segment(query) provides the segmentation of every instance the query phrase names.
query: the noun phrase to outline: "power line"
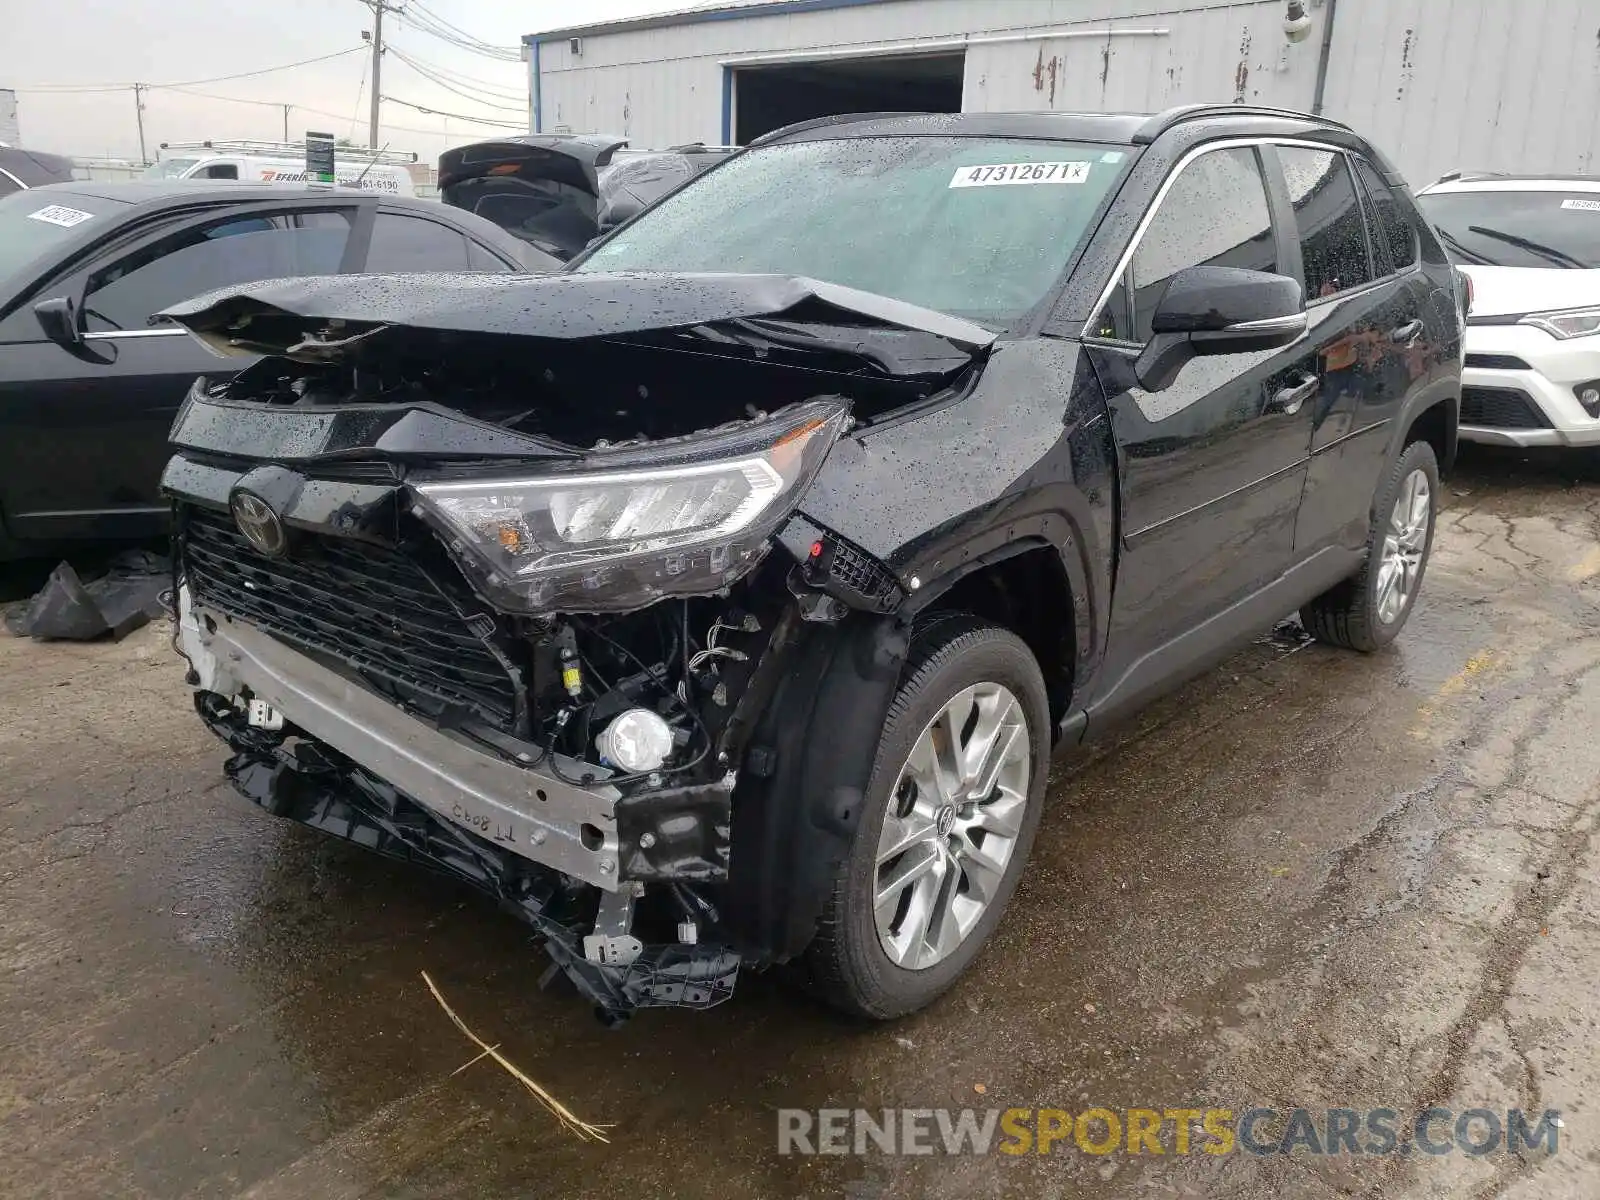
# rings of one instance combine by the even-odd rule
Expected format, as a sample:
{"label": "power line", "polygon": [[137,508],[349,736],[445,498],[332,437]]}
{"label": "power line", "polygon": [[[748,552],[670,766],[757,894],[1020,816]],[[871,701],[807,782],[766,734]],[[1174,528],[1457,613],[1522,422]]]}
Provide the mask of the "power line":
{"label": "power line", "polygon": [[445,77],[462,86],[470,87],[501,99],[524,100],[525,93],[502,82],[486,81],[443,66],[395,47],[391,42],[388,47],[414,67],[426,70]]}
{"label": "power line", "polygon": [[47,93],[104,93],[140,89],[173,89],[250,78],[296,68],[341,57],[365,49],[361,45],[321,56],[262,69],[210,78],[158,84],[126,83],[87,85],[48,85],[14,88],[18,92]]}
{"label": "power line", "polygon": [[421,76],[436,85],[458,96],[499,111],[521,113],[527,110],[524,104],[512,106],[494,102],[479,95],[462,90],[452,85],[442,77],[435,75],[419,66],[391,45],[389,48],[401,62],[409,66]]}
{"label": "power line", "polygon": [[471,53],[505,62],[520,62],[523,56],[520,48],[497,46],[469,34],[434,13],[418,0],[410,0],[403,16],[413,27],[434,37]]}
{"label": "power line", "polygon": [[463,120],[487,126],[522,129],[526,127],[526,120],[516,122],[488,119],[439,110],[385,94],[382,99],[387,102],[399,104],[425,114],[438,115],[454,120]]}
{"label": "power line", "polygon": [[[216,101],[274,108],[288,107],[300,112],[339,121],[347,119],[344,114],[335,113],[301,104],[285,105],[279,102],[266,101],[226,96],[183,88],[168,88],[183,94]],[[446,131],[442,129],[425,129],[398,125],[385,121],[383,127],[393,131],[431,136],[443,136]],[[470,124],[481,124],[483,119],[474,117],[459,117]],[[453,114],[437,114],[450,119],[459,119]],[[490,120],[489,124],[499,126],[499,122]],[[357,117],[352,119],[352,124],[359,119],[359,111]]]}

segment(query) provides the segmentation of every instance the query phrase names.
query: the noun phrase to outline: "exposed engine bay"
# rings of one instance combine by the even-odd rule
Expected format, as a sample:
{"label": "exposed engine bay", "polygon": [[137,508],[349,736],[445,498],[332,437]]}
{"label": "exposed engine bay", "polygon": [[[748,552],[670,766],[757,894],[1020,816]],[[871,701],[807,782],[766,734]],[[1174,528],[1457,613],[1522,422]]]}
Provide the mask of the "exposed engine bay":
{"label": "exposed engine bay", "polygon": [[[197,383],[172,433],[177,452],[162,482],[176,504],[180,639],[202,719],[235,751],[226,771],[240,791],[270,811],[468,880],[535,925],[564,973],[609,1021],[646,1005],[710,1006],[730,996],[742,953],[724,911],[740,777],[771,775],[773,750],[751,739],[779,686],[803,627],[893,612],[905,591],[885,564],[807,520],[797,509],[834,443],[852,427],[959,386],[987,333],[963,322],[874,298],[846,310],[844,290],[771,276],[698,282],[667,279],[621,290],[627,302],[575,318],[558,307],[608,283],[572,286],[572,276],[528,282],[519,335],[465,302],[481,281],[446,281],[423,296],[350,298],[327,280],[293,281],[200,298],[173,313],[205,342],[228,353],[271,353],[224,385]],[[661,309],[677,288],[695,323],[661,327]]]}

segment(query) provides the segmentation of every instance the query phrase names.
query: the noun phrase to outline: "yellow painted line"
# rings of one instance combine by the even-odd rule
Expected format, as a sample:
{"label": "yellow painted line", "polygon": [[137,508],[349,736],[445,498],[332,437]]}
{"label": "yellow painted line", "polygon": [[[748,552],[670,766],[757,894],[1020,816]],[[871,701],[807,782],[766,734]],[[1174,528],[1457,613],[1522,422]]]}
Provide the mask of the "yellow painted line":
{"label": "yellow painted line", "polygon": [[1600,573],[1600,545],[1592,549],[1567,572],[1568,579],[1575,583],[1580,583]]}
{"label": "yellow painted line", "polygon": [[1457,695],[1465,691],[1475,678],[1493,666],[1497,656],[1492,649],[1484,649],[1472,654],[1463,667],[1443,682],[1431,698],[1420,707],[1417,719],[1410,732],[1415,739],[1425,736],[1426,728],[1436,714],[1438,702]]}

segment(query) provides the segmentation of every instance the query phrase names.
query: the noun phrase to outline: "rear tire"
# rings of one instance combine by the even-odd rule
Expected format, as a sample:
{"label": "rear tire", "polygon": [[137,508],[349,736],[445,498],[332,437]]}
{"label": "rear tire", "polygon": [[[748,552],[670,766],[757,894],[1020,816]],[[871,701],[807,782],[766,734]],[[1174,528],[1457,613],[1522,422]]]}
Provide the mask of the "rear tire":
{"label": "rear tire", "polygon": [[1367,545],[1366,560],[1359,572],[1305,605],[1299,612],[1304,627],[1318,642],[1369,653],[1390,644],[1404,626],[1415,603],[1431,552],[1440,485],[1437,462],[1431,444],[1419,440],[1408,445],[1388,473],[1374,505],[1375,516]]}
{"label": "rear tire", "polygon": [[877,1019],[896,1018],[924,1007],[951,986],[977,956],[999,922],[1025,866],[1039,820],[1047,780],[1051,739],[1046,693],[1039,667],[1025,643],[1007,630],[965,615],[940,619],[917,633],[880,739],[865,803],[849,852],[838,871],[816,937],[799,965],[808,988],[844,1013]]}

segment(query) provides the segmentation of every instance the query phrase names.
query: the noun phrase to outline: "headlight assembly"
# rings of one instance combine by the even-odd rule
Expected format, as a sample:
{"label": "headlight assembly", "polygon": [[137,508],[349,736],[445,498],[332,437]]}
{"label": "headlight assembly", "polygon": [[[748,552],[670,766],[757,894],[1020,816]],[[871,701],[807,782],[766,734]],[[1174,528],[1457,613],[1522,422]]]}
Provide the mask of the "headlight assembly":
{"label": "headlight assembly", "polygon": [[1522,318],[1518,323],[1539,328],[1559,339],[1568,339],[1589,336],[1600,333],[1600,308],[1583,309],[1531,314]]}
{"label": "headlight assembly", "polygon": [[[664,596],[710,593],[731,584],[755,566],[765,552],[768,538],[794,508],[845,425],[846,411],[840,403],[819,401],[796,406],[762,422],[632,450],[592,455],[577,473],[550,472],[516,477],[440,480],[413,484],[421,515],[439,527],[453,553],[497,607],[519,612],[599,612],[635,609]],[[609,458],[618,464],[613,470],[599,466]]]}

